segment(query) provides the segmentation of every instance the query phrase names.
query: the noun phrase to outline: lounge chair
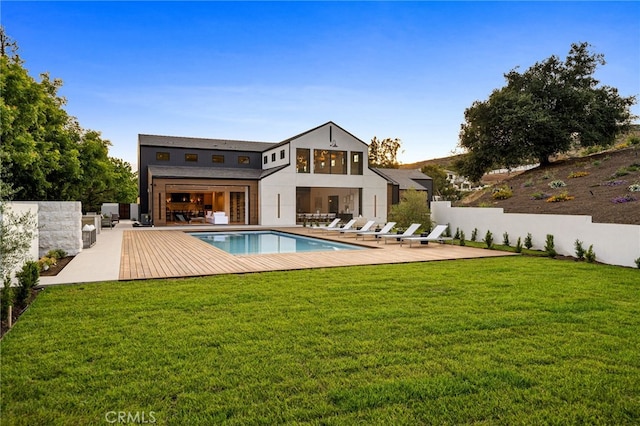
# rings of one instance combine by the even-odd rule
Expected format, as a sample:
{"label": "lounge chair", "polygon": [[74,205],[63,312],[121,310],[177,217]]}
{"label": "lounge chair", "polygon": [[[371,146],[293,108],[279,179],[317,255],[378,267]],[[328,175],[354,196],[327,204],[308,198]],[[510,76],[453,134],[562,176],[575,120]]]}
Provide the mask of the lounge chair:
{"label": "lounge chair", "polygon": [[350,221],[346,223],[343,227],[329,228],[323,230],[323,232],[332,232],[330,231],[337,232],[342,232],[346,230],[350,230],[357,221],[357,219],[351,219]]}
{"label": "lounge chair", "polygon": [[177,221],[182,223],[186,223],[189,222],[185,218],[183,214],[175,214],[175,217]]}
{"label": "lounge chair", "polygon": [[356,234],[356,238],[357,240],[358,236],[362,236],[364,241],[366,236],[371,235],[375,237],[376,236],[381,235],[388,234],[391,230],[396,224],[396,222],[388,222],[383,228],[378,231],[367,231],[359,230]]}
{"label": "lounge chair", "polygon": [[341,229],[339,230],[341,235],[344,234],[357,234],[361,232],[367,232],[375,223],[374,219],[370,221],[366,222],[367,223],[361,227],[363,228],[359,229]]}
{"label": "lounge chair", "polygon": [[324,225],[311,227],[311,230],[318,230],[333,229],[337,228],[338,223],[340,222],[340,218],[336,218],[328,225]]}
{"label": "lounge chair", "polygon": [[398,234],[388,233],[390,234],[376,236],[377,239],[384,239],[386,245],[388,240],[392,238],[401,241],[402,238],[411,236],[420,228],[421,224],[417,223],[413,223],[402,234]]}
{"label": "lounge chair", "polygon": [[448,226],[446,225],[437,225],[426,237],[418,236],[402,237],[400,241],[400,246],[404,242],[408,241],[410,248],[413,242],[426,242],[426,244],[431,241],[435,241],[443,243],[447,240],[454,240],[450,237],[445,237],[442,235],[446,230]]}

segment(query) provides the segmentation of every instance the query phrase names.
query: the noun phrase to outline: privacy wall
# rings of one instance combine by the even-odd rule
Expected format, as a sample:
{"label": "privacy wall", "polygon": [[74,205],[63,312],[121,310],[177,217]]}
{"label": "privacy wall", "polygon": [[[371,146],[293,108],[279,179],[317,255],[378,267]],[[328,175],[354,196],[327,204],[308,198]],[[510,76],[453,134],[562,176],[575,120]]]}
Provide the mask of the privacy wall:
{"label": "privacy wall", "polygon": [[452,231],[458,228],[463,231],[468,239],[474,229],[478,228],[478,239],[484,238],[487,230],[491,231],[496,242],[501,243],[504,232],[508,233],[510,241],[514,244],[519,236],[523,240],[529,232],[532,236],[533,248],[543,250],[547,234],[554,235],[555,250],[562,255],[575,256],[575,240],[581,240],[585,249],[592,245],[598,261],[603,263],[631,267],[636,267],[635,260],[640,257],[640,225],[593,223],[591,216],[505,213],[502,208],[452,207],[449,200],[431,203],[433,221],[439,224],[449,224]]}

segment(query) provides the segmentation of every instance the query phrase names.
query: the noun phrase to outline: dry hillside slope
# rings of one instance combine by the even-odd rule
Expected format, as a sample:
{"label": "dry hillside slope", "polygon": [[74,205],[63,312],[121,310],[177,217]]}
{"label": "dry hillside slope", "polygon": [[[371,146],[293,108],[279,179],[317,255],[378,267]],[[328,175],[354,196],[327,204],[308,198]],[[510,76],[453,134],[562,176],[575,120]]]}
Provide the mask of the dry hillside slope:
{"label": "dry hillside slope", "polygon": [[[559,160],[544,168],[539,167],[495,183],[493,187],[488,189],[480,196],[473,197],[473,201],[465,200],[457,204],[463,206],[483,206],[503,208],[506,213],[521,213],[587,215],[592,216],[593,222],[608,223],[633,224],[640,225],[640,192],[629,192],[629,185],[640,184],[640,145],[628,148],[604,152],[584,157]],[[492,191],[503,185],[511,189],[514,195],[506,199],[494,199]],[[565,193],[573,199],[557,202],[547,202],[548,197]],[[549,187],[552,181],[562,181],[567,185],[559,188]],[[620,202],[626,197],[631,201]]]}

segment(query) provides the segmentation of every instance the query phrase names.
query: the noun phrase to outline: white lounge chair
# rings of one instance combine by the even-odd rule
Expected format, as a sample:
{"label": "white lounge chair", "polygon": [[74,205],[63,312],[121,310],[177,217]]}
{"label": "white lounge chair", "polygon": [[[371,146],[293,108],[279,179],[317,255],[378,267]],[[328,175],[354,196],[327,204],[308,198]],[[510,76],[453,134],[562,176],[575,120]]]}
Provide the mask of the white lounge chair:
{"label": "white lounge chair", "polygon": [[328,225],[324,225],[311,227],[311,230],[320,230],[331,229],[335,229],[340,221],[340,218],[336,218]]}
{"label": "white lounge chair", "polygon": [[341,235],[344,234],[355,234],[368,231],[375,223],[375,222],[376,221],[372,220],[366,223],[361,229],[341,229],[339,230]]}
{"label": "white lounge chair", "polygon": [[329,228],[322,230],[326,233],[327,232],[343,232],[343,231],[351,229],[353,226],[357,221],[357,219],[352,219],[343,226],[343,227]]}
{"label": "white lounge chair", "polygon": [[413,242],[426,242],[435,241],[443,243],[447,240],[454,240],[450,237],[444,237],[443,234],[446,230],[448,226],[446,225],[438,225],[426,236],[417,236],[403,237],[400,241],[400,246],[404,242],[408,241],[410,248]]}
{"label": "white lounge chair", "polygon": [[402,234],[395,234],[391,233],[389,234],[377,236],[378,239],[384,239],[386,245],[388,240],[392,238],[394,239],[401,240],[401,238],[411,236],[420,228],[421,224],[417,223],[413,223]]}
{"label": "white lounge chair", "polygon": [[378,231],[367,231],[359,230],[356,234],[356,238],[357,240],[358,236],[362,236],[364,241],[366,236],[371,235],[375,237],[375,236],[388,234],[391,230],[396,224],[396,222],[388,222],[383,228]]}

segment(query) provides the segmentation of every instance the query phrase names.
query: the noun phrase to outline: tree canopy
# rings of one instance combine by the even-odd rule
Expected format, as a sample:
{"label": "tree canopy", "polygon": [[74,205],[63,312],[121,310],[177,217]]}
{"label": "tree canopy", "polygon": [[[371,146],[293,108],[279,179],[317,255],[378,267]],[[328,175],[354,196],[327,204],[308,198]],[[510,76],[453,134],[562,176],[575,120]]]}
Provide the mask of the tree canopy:
{"label": "tree canopy", "polygon": [[84,210],[98,210],[103,202],[135,202],[137,195],[137,178],[128,163],[108,156],[109,141],[101,139],[100,132],[82,129],[75,118],[68,115],[64,108],[66,100],[57,94],[63,82],[58,79],[52,79],[46,72],[40,75],[40,83],[31,77],[18,54],[18,45],[6,35],[4,29],[0,26],[0,137],[2,141],[0,148],[0,161],[3,165],[0,177],[3,181],[11,182],[14,192],[12,200],[81,200]]}
{"label": "tree canopy", "polygon": [[397,153],[401,146],[401,141],[398,137],[394,139],[388,138],[381,140],[374,136],[369,146],[368,153],[369,164],[371,167],[388,168],[398,168]]}
{"label": "tree canopy", "polygon": [[465,112],[465,122],[461,125],[460,146],[467,150],[469,154],[458,164],[463,174],[476,181],[487,171],[493,167],[511,168],[529,162],[537,161],[544,165],[548,164],[551,156],[566,152],[575,147],[584,147],[596,145],[607,146],[613,143],[616,136],[627,129],[633,118],[629,108],[636,102],[635,96],[621,97],[616,88],[601,84],[593,75],[599,65],[605,65],[604,55],[590,52],[588,43],[573,43],[565,61],[554,55],[521,73],[514,69],[505,74],[506,86],[493,91],[487,101],[475,101]]}

